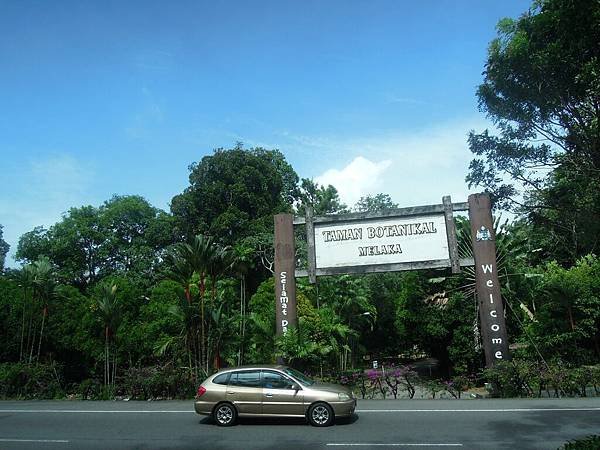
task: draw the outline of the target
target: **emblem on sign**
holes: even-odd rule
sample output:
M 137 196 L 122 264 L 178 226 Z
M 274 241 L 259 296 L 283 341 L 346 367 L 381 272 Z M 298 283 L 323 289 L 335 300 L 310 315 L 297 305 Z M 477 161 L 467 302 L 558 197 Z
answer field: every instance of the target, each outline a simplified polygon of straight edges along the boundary
M 481 226 L 480 230 L 477 231 L 476 236 L 476 240 L 479 241 L 490 241 L 492 240 L 490 231 L 485 227 Z

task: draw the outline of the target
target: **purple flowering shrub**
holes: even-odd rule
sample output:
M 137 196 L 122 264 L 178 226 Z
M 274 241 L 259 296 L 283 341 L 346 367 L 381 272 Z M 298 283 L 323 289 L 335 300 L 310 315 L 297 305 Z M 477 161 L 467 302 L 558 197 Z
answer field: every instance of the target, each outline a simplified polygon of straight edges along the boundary
M 466 390 L 475 385 L 475 376 L 471 375 L 458 375 L 449 380 L 443 381 L 442 384 L 447 392 L 453 397 L 460 400 L 462 392 Z
M 367 371 L 367 376 L 370 384 L 371 398 L 374 398 L 379 393 L 384 399 L 386 398 L 387 386 L 384 382 L 384 377 L 382 372 L 377 369 L 372 369 Z
M 365 399 L 367 395 L 367 378 L 362 370 L 354 371 L 342 374 L 339 379 L 339 383 L 343 385 L 349 386 L 355 393 L 360 393 L 361 398 Z

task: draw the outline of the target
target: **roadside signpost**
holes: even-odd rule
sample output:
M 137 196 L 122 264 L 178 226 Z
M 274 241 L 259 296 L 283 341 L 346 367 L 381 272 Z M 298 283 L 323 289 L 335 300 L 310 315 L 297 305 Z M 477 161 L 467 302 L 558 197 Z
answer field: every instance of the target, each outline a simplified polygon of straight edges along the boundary
M 290 214 L 275 215 L 275 270 L 277 334 L 285 333 L 290 326 L 296 326 L 297 320 L 295 290 L 295 277 L 308 277 L 311 283 L 315 283 L 318 276 L 371 273 L 410 270 L 450 268 L 453 273 L 460 273 L 461 267 L 475 265 L 476 281 L 483 340 L 487 367 L 509 357 L 503 309 L 498 280 L 495 253 L 495 246 L 489 197 L 485 194 L 469 195 L 469 202 L 452 204 L 450 196 L 443 197 L 442 204 L 403 208 L 373 213 L 360 213 L 314 217 L 311 208 L 307 208 L 306 216 L 295 218 Z M 460 259 L 453 215 L 454 211 L 469 211 L 472 230 L 473 258 Z M 306 226 L 308 258 L 307 270 L 296 270 L 293 226 L 302 224 Z
M 504 313 L 500 290 L 497 267 L 494 228 L 491 213 L 489 196 L 480 194 L 469 195 L 469 211 L 476 276 L 476 289 L 480 315 L 480 321 L 486 366 L 490 367 L 496 362 L 503 359 L 509 359 L 509 352 Z

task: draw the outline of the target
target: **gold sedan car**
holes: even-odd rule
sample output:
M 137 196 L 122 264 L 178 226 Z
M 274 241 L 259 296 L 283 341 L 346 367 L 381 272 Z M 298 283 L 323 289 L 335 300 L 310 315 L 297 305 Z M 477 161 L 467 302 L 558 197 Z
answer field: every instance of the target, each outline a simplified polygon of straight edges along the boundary
M 348 417 L 353 414 L 356 406 L 356 399 L 351 390 L 344 386 L 315 382 L 297 370 L 281 365 L 271 366 L 250 366 L 224 369 L 206 379 L 198 389 L 195 402 L 195 410 L 198 414 L 211 416 L 219 426 L 232 426 L 239 417 L 304 417 L 314 426 L 322 427 L 331 425 L 336 417 Z

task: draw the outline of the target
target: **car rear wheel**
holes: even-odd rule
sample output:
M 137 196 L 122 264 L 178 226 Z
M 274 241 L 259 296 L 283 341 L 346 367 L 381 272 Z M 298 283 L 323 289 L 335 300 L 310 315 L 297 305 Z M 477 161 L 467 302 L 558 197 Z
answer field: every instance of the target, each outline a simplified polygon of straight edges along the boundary
M 228 403 L 220 403 L 215 409 L 213 413 L 213 417 L 217 425 L 222 426 L 229 426 L 233 425 L 236 421 L 237 417 L 237 412 L 235 408 L 232 404 Z
M 315 403 L 309 408 L 308 415 L 308 419 L 311 425 L 318 427 L 324 427 L 328 426 L 332 424 L 334 419 L 334 414 L 332 408 L 328 404 L 324 403 Z

